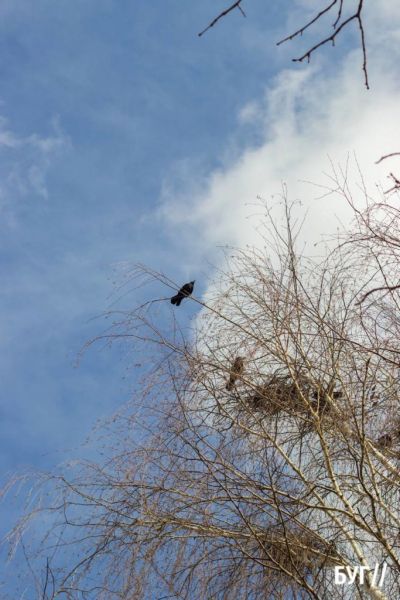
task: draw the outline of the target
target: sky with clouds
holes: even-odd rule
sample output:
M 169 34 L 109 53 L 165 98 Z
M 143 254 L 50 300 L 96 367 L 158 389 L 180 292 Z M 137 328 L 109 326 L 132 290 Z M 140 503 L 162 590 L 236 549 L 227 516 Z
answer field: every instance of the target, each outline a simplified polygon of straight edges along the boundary
M 331 29 L 331 16 L 301 38 L 277 47 L 276 43 L 313 15 L 321 3 L 316 0 L 285 0 L 278 3 L 243 0 L 246 19 L 236 10 L 199 39 L 198 34 L 229 2 L 222 0 L 148 2 L 144 0 L 3 0 L 0 7 L 0 194 L 1 343 L 0 468 L 2 474 L 25 463 L 48 469 L 84 441 L 97 419 L 111 413 L 129 398 L 124 351 L 92 348 L 75 370 L 75 356 L 86 341 L 102 331 L 102 320 L 90 320 L 108 308 L 113 287 L 113 264 L 123 261 L 141 262 L 162 271 L 179 284 L 196 278 L 197 295 L 205 292 L 207 284 L 200 273 L 210 270 L 209 262 L 218 263 L 218 245 L 254 243 L 254 222 L 249 218 L 257 195 L 269 200 L 286 182 L 290 198 L 299 198 L 310 211 L 304 235 L 310 243 L 336 228 L 346 212 L 340 197 L 319 198 L 321 190 L 306 181 L 325 186 L 332 165 L 344 165 L 350 155 L 349 170 L 357 194 L 357 159 L 369 190 L 391 187 L 386 175 L 397 163 L 375 165 L 380 156 L 400 149 L 400 76 L 400 11 L 397 0 L 366 3 L 364 22 L 367 44 L 370 91 L 364 86 L 359 31 L 355 22 L 338 38 L 335 48 L 327 45 L 307 64 L 291 62 Z M 4 505 L 2 533 L 16 512 L 12 506 Z M 125 308 L 147 296 L 144 288 L 137 298 L 126 297 Z M 153 287 L 150 293 L 163 296 L 166 290 Z M 184 306 L 179 318 L 185 319 L 190 308 Z

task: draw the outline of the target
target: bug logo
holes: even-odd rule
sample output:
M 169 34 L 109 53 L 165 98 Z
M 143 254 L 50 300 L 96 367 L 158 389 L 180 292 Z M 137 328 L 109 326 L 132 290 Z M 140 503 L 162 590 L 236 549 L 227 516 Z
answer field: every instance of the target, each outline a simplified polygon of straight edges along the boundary
M 387 568 L 387 563 L 383 563 L 381 571 L 380 568 L 381 564 L 377 563 L 373 569 L 369 566 L 336 566 L 334 570 L 335 572 L 335 583 L 338 585 L 343 585 L 346 583 L 349 585 L 355 584 L 356 579 L 358 584 L 364 584 L 365 577 L 365 573 L 368 572 L 372 573 L 371 585 L 380 587 L 383 585 Z

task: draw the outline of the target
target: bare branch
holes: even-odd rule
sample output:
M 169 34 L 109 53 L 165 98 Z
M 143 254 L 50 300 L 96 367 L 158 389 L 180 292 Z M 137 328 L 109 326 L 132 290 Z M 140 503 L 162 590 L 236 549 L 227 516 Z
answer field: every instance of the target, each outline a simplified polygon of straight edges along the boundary
M 367 66 L 367 58 L 365 41 L 365 37 L 362 19 L 363 0 L 359 0 L 357 11 L 340 24 L 339 28 L 337 26 L 342 15 L 343 1 L 341 0 L 338 15 L 333 25 L 335 30 L 333 34 L 324 38 L 324 39 L 317 43 L 302 56 L 293 60 L 293 62 L 301 62 L 306 59 L 309 63 L 312 54 L 319 48 L 331 41 L 334 46 L 335 42 L 335 39 L 344 28 L 355 19 L 358 21 L 361 37 L 361 43 L 363 55 L 363 68 L 366 88 L 369 89 Z M 321 17 L 332 9 L 336 5 L 338 0 L 332 0 L 334 1 L 304 26 L 289 36 L 280 41 L 277 45 L 279 45 L 287 41 L 291 41 L 296 37 L 303 34 L 303 32 L 318 21 Z
M 393 156 L 399 156 L 400 154 L 400 152 L 395 152 L 381 157 L 375 164 L 379 164 L 382 161 Z
M 364 294 L 362 298 L 356 303 L 358 304 L 362 304 L 370 295 L 379 291 L 384 291 L 389 292 L 394 291 L 398 289 L 400 289 L 400 283 L 399 285 L 391 286 L 385 286 L 377 287 L 368 291 L 368 292 Z
M 243 10 L 240 5 L 241 5 L 242 0 L 237 0 L 234 4 L 224 11 L 217 16 L 203 31 L 198 34 L 200 38 L 205 32 L 206 32 L 210 29 L 221 19 L 227 15 L 237 7 L 245 18 L 246 16 Z
M 329 42 L 335 45 L 336 38 L 345 27 L 350 24 L 353 20 L 357 20 L 359 26 L 363 59 L 363 69 L 366 88 L 369 89 L 368 73 L 367 68 L 367 55 L 364 28 L 362 18 L 362 13 L 364 0 L 358 0 L 358 4 L 356 12 L 355 12 L 339 25 L 342 18 L 344 5 L 344 0 L 334 0 L 303 26 L 277 43 L 278 46 L 288 41 L 291 41 L 305 32 L 311 27 L 321 20 L 323 16 L 331 12 L 335 6 L 338 6 L 337 14 L 333 23 L 334 32 L 330 35 L 325 37 L 311 48 L 303 56 L 291 60 L 295 62 L 301 62 L 306 59 L 309 63 L 311 56 L 315 51 Z M 200 37 L 217 23 L 221 19 L 229 14 L 236 8 L 240 10 L 244 17 L 246 16 L 241 7 L 242 0 L 238 0 L 227 9 L 219 14 L 199 35 Z
M 319 13 L 310 21 L 304 26 L 292 34 L 277 43 L 278 46 L 284 43 L 284 42 L 293 40 L 296 36 L 302 36 L 304 32 L 321 18 L 325 14 L 331 10 L 337 3 L 338 0 L 333 0 L 331 4 L 329 5 Z M 341 1 L 338 17 L 334 25 L 335 28 L 337 23 L 340 19 L 342 7 L 342 3 Z

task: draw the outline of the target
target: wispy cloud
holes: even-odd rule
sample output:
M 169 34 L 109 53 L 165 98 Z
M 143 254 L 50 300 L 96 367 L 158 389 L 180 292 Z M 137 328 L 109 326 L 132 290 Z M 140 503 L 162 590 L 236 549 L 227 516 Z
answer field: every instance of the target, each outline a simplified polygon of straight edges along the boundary
M 44 200 L 48 200 L 49 194 L 46 183 L 46 177 L 51 166 L 71 144 L 69 137 L 62 129 L 58 118 L 54 118 L 50 124 L 50 133 L 46 136 L 35 133 L 26 137 L 21 136 L 14 132 L 6 118 L 0 116 L 0 211 L 3 227 L 15 227 L 17 223 L 18 212 L 26 199 L 35 197 Z
M 400 149 L 400 123 L 398 116 L 400 85 L 393 60 L 396 50 L 390 42 L 383 46 L 378 41 L 385 24 L 394 36 L 398 35 L 397 22 L 390 22 L 393 3 L 387 0 L 374 27 L 370 12 L 368 16 L 370 80 L 373 88 L 369 91 L 364 88 L 360 49 L 352 51 L 333 68 L 328 69 L 326 59 L 320 57 L 309 66 L 283 70 L 267 89 L 263 100 L 255 100 L 242 107 L 238 115 L 239 127 L 246 127 L 258 133 L 258 140 L 247 144 L 240 154 L 205 176 L 199 177 L 197 165 L 180 165 L 165 183 L 160 205 L 159 214 L 174 236 L 184 242 L 186 249 L 192 245 L 193 257 L 210 253 L 216 244 L 242 245 L 256 242 L 253 221 L 247 219 L 254 211 L 254 200 L 259 195 L 268 200 L 281 190 L 282 181 L 287 182 L 290 198 L 300 198 L 310 209 L 309 224 L 305 231 L 305 237 L 313 242 L 318 241 L 322 233 L 333 232 L 339 225 L 338 217 L 344 219 L 346 212 L 345 203 L 332 196 L 316 201 L 324 193 L 304 181 L 328 185 L 331 163 L 345 167 L 349 155 L 356 155 L 368 189 L 373 193 L 376 185 L 380 182 L 384 188 L 390 187 L 387 178 L 390 168 L 388 164 L 374 164 L 382 155 Z M 357 164 L 353 160 L 351 177 L 356 185 L 359 176 Z M 180 238 L 176 237 L 176 231 L 183 232 Z

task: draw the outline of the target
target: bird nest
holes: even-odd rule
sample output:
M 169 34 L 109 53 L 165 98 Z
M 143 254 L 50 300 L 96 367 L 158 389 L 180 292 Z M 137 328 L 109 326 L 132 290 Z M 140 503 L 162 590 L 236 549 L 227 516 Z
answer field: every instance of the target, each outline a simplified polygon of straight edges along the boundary
M 311 414 L 312 411 L 317 412 L 320 416 L 329 412 L 332 406 L 329 400 L 329 396 L 336 398 L 340 397 L 341 393 L 336 391 L 330 391 L 330 393 L 318 389 L 305 378 L 300 376 L 294 380 L 291 376 L 279 375 L 274 375 L 263 385 L 258 387 L 247 399 L 247 404 L 253 411 L 262 413 L 267 416 L 273 416 L 283 411 L 290 414 Z
M 312 570 L 316 568 L 338 564 L 338 555 L 336 550 L 333 545 L 328 544 L 306 532 L 295 532 L 286 531 L 284 536 L 277 533 L 267 533 L 258 540 L 261 547 L 261 559 L 275 566 L 279 566 L 289 572 L 294 572 L 297 570 Z

